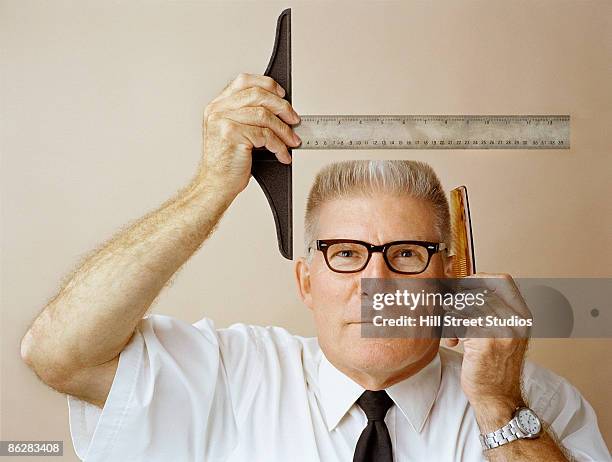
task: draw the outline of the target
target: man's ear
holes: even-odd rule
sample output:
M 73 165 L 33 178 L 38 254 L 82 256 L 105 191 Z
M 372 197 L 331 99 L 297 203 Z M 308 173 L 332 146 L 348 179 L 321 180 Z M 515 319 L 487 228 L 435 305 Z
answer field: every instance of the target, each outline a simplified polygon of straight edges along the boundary
M 298 295 L 305 305 L 312 310 L 311 284 L 310 283 L 310 269 L 309 265 L 304 257 L 299 257 L 295 263 L 294 272 L 298 291 Z
M 453 277 L 453 268 L 455 260 L 455 256 L 454 255 L 450 256 L 447 254 L 445 254 L 443 259 L 444 263 L 444 269 L 445 277 L 449 278 Z

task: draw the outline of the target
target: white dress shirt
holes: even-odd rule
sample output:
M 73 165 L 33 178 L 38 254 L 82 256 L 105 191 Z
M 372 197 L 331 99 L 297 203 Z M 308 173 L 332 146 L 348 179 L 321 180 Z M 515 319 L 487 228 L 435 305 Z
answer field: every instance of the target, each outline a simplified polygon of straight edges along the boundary
M 352 461 L 355 445 L 368 420 L 355 402 L 364 389 L 334 367 L 323 354 L 316 339 L 293 335 L 283 328 L 237 324 L 217 330 L 212 321 L 205 318 L 193 325 L 167 316 L 151 315 L 141 320 L 135 334 L 120 355 L 117 372 L 103 410 L 68 394 L 71 437 L 78 457 L 89 462 L 108 461 L 283 461 Z M 394 402 L 385 419 L 394 449 L 394 461 L 485 461 L 473 412 L 460 386 L 461 354 L 442 347 L 437 356 L 417 374 L 386 389 Z M 523 378 L 527 401 L 539 417 L 550 424 L 563 444 L 577 460 L 603 462 L 612 460 L 598 428 L 596 416 L 591 406 L 569 382 L 545 369 L 526 361 Z

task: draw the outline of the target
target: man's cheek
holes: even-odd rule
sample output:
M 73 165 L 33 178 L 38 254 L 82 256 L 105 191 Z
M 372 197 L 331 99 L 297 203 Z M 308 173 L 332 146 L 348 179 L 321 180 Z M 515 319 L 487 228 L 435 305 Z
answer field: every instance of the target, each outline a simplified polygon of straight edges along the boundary
M 334 279 L 328 275 L 324 277 L 317 276 L 313 278 L 311 287 L 313 295 L 313 299 L 323 303 L 343 300 L 347 291 L 346 282 L 334 280 Z
M 319 330 L 324 329 L 329 331 L 336 329 L 339 324 L 341 324 L 344 311 L 342 307 L 337 302 L 335 299 L 328 297 L 321 297 L 315 301 L 313 313 L 315 317 L 315 321 Z

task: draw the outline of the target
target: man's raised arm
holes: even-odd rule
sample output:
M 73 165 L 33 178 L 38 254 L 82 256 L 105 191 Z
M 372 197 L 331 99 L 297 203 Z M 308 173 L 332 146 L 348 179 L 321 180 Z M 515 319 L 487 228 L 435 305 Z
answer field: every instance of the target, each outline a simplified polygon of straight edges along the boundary
M 21 349 L 23 359 L 45 383 L 61 392 L 71 394 L 102 407 L 106 401 L 117 367 L 119 354 L 130 339 L 138 323 L 171 277 L 193 254 L 211 233 L 224 212 L 234 199 L 247 185 L 250 178 L 252 148 L 264 146 L 275 153 L 280 162 L 291 162 L 286 145 L 297 146 L 299 141 L 288 124 L 296 124 L 299 118 L 288 102 L 282 99 L 285 91 L 270 78 L 258 75 L 240 74 L 205 108 L 203 124 L 203 155 L 197 173 L 191 183 L 159 208 L 119 233 L 89 256 L 34 321 L 22 340 Z

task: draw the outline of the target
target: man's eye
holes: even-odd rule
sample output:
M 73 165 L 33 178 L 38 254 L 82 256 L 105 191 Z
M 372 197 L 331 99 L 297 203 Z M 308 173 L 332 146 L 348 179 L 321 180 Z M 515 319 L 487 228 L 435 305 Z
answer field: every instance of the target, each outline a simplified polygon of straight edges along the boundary
M 400 248 L 402 249 L 397 249 L 393 251 L 390 255 L 391 258 L 397 260 L 401 259 L 406 261 L 407 260 L 413 260 L 415 261 L 424 259 L 426 257 L 423 253 L 416 249 L 412 248 Z
M 399 258 L 416 258 L 420 257 L 420 254 L 413 249 L 400 249 L 402 250 L 398 250 L 395 254 L 394 257 Z
M 350 257 L 353 256 L 352 253 L 354 251 L 350 250 L 340 250 L 342 251 L 338 251 L 334 256 L 346 257 Z

